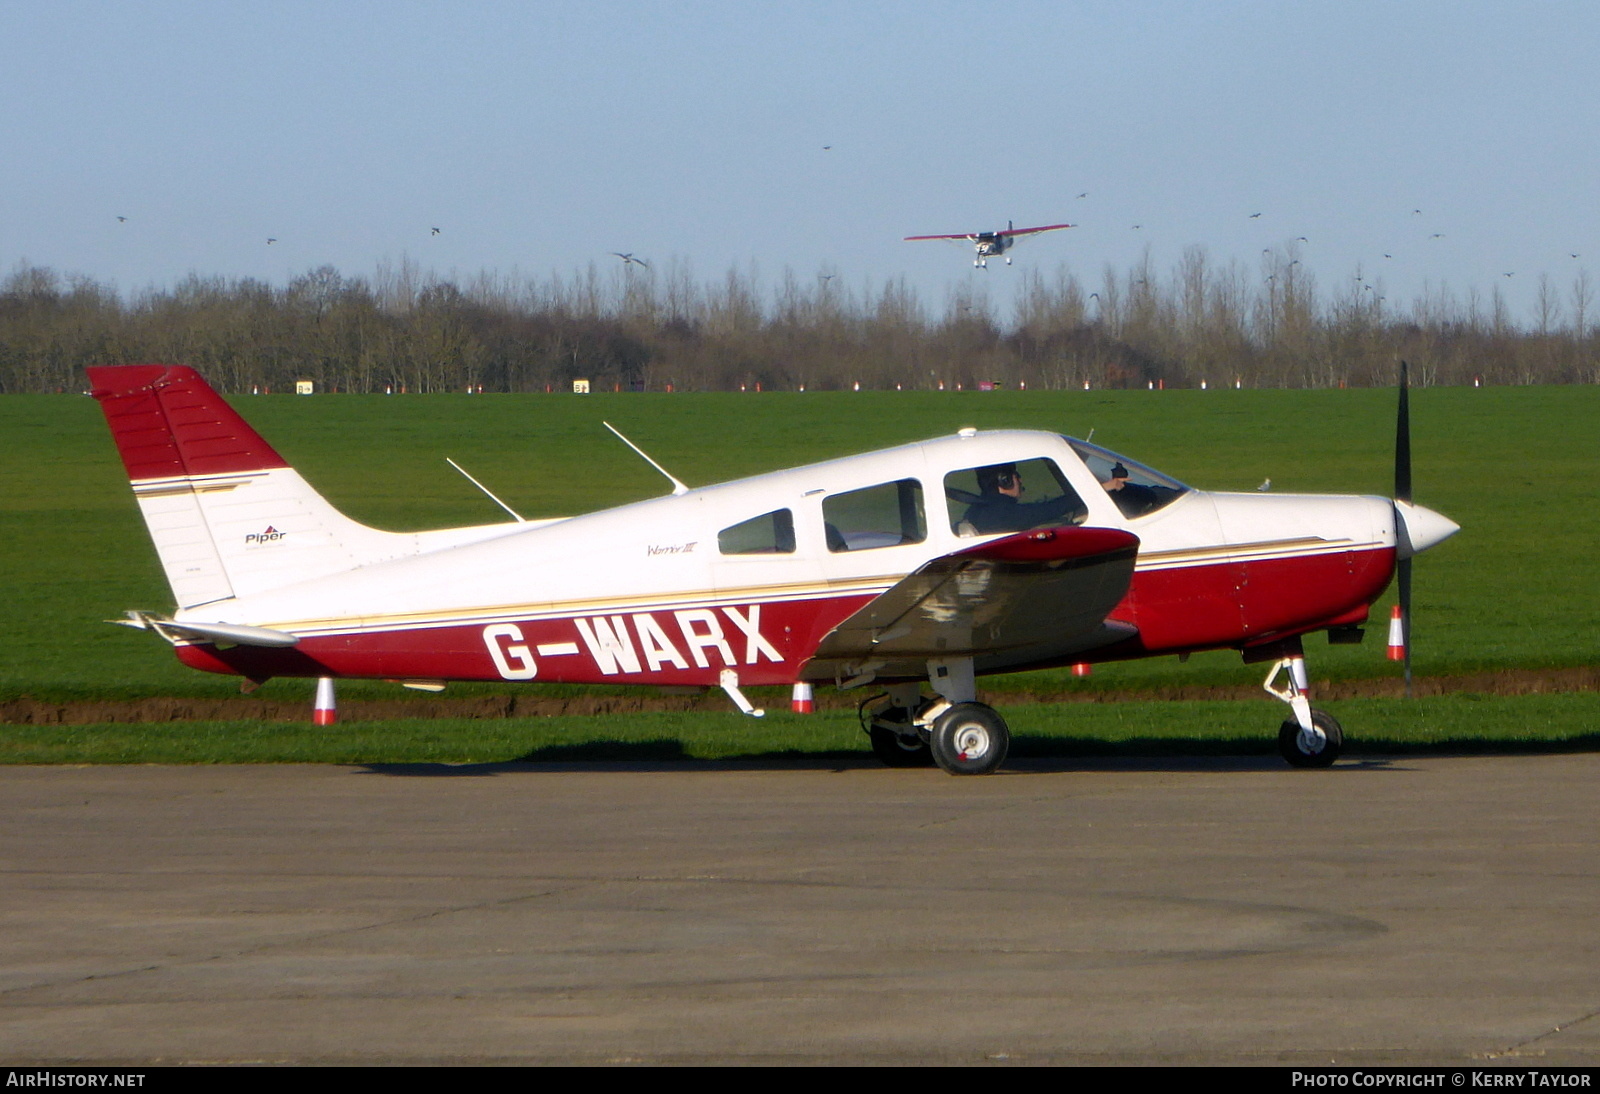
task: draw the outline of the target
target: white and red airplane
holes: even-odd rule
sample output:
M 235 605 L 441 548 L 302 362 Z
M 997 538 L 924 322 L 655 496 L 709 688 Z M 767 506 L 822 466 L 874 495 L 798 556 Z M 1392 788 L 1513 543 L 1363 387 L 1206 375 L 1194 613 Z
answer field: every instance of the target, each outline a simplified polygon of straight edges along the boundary
M 1403 378 L 1396 498 L 1203 492 L 1087 442 L 1047 432 L 962 430 L 956 435 L 695 489 L 580 516 L 403 534 L 373 530 L 338 513 L 190 367 L 139 365 L 88 370 L 178 605 L 175 613 L 129 612 L 125 624 L 159 633 L 189 667 L 249 677 L 380 678 L 436 690 L 447 679 L 721 687 L 745 713 L 756 713 L 740 689 L 754 685 L 882 686 L 861 709 L 876 755 L 893 766 L 934 762 L 953 774 L 990 773 L 1004 760 L 1010 739 L 1004 720 L 976 698 L 975 677 L 984 674 L 1231 647 L 1272 666 L 1266 688 L 1292 708 L 1279 733 L 1282 754 L 1296 766 L 1331 765 L 1343 742 L 1339 724 L 1309 704 L 1301 636 L 1314 630 L 1352 641 L 1401 561 L 1402 599 L 1409 599 L 1409 558 L 1458 530 L 1446 517 L 1411 503 Z
M 974 267 L 987 268 L 987 258 L 1002 256 L 1024 236 L 1074 227 L 1070 224 L 1057 224 L 1020 229 L 1015 229 L 1009 220 L 1007 229 L 988 232 L 935 235 L 924 235 L 905 237 L 903 241 L 946 240 L 971 242 L 975 249 Z M 1004 259 L 1009 266 L 1012 262 L 1011 257 L 1007 254 Z

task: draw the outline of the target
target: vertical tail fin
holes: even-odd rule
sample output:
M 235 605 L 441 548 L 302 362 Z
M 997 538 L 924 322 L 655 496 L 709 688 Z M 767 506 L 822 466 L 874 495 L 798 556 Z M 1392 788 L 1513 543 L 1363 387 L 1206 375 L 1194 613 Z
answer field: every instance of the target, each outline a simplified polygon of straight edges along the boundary
M 137 365 L 116 367 L 94 367 L 86 369 L 132 482 L 284 468 L 289 465 L 191 368 L 181 366 Z
M 381 532 L 352 521 L 333 508 L 190 367 L 163 365 L 90 367 L 87 371 L 180 609 L 250 594 L 418 551 L 418 537 Z

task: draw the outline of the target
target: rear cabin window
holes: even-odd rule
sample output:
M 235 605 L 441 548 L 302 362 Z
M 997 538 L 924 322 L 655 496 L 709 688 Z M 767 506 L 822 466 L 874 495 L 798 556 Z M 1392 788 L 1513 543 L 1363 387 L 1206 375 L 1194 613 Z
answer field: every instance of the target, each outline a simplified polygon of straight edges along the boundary
M 1040 458 L 1014 463 L 989 465 L 953 472 L 945 477 L 944 484 L 949 506 L 952 531 L 961 536 L 984 535 L 1082 523 L 1087 517 L 1087 508 L 1052 459 Z
M 836 553 L 924 542 L 927 533 L 921 484 L 916 479 L 904 479 L 858 490 L 832 495 L 824 499 L 822 505 L 828 550 Z
M 718 533 L 719 553 L 727 555 L 787 554 L 795 551 L 794 525 L 791 511 L 785 508 L 755 517 L 725 529 Z

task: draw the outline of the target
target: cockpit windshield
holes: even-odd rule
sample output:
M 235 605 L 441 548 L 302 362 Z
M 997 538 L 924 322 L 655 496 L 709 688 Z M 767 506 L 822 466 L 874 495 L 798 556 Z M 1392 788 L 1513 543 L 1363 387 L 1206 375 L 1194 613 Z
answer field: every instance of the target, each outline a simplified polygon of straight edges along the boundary
M 1144 465 L 1108 450 L 1081 440 L 1065 438 L 1117 505 L 1123 514 L 1131 519 L 1144 516 L 1166 506 L 1191 489 L 1183 484 Z

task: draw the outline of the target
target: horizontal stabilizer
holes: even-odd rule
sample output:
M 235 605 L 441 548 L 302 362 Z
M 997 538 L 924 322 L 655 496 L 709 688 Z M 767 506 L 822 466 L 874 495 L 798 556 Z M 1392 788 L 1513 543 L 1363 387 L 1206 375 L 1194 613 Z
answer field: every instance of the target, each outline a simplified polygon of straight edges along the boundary
M 1013 534 L 932 560 L 849 617 L 824 638 L 804 674 L 812 679 L 873 673 L 882 677 L 923 675 L 927 659 L 971 656 L 989 662 L 1012 651 L 1089 649 L 1126 638 L 1132 629 L 1106 619 L 1128 590 L 1139 545 L 1138 537 L 1116 529 L 1064 527 Z
M 299 642 L 299 638 L 287 632 L 237 624 L 177 622 L 169 618 L 139 611 L 128 611 L 125 619 L 108 621 L 121 625 L 154 631 L 175 645 L 181 642 L 209 644 L 222 644 L 279 648 L 293 646 Z

